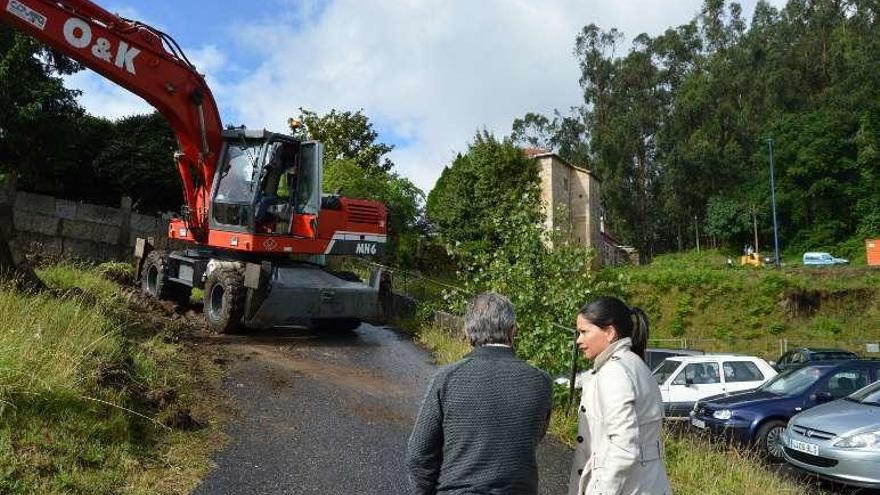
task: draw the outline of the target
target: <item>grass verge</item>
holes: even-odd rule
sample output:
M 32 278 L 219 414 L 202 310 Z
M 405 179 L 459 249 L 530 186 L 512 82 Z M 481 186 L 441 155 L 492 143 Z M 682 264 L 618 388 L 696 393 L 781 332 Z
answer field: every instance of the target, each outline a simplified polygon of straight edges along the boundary
M 0 408 L 0 494 L 58 493 L 119 494 L 189 493 L 210 467 L 209 454 L 222 443 L 222 413 L 215 404 L 222 374 L 211 356 L 179 341 L 188 323 L 140 301 L 107 277 L 125 276 L 121 267 L 92 267 L 63 264 L 43 268 L 37 273 L 54 292 L 41 294 L 24 294 L 0 285 Z

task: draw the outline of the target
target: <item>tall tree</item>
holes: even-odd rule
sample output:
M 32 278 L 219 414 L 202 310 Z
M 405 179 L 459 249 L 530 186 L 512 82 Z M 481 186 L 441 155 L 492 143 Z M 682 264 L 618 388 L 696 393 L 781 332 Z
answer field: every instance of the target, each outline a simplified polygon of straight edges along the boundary
M 368 117 L 360 110 L 355 112 L 332 109 L 328 114 L 320 115 L 313 111 L 301 108 L 298 118 L 289 120 L 293 133 L 297 137 L 317 140 L 323 143 L 325 160 L 351 159 L 359 166 L 366 169 L 377 168 L 386 171 L 391 170 L 394 165 L 390 158 L 383 156 L 393 150 L 394 146 L 377 141 L 378 135 Z
M 541 219 L 540 206 L 537 193 L 538 181 L 538 172 L 532 161 L 509 139 L 499 140 L 484 130 L 476 134 L 466 153 L 458 155 L 443 171 L 437 183 L 428 196 L 426 208 L 426 216 L 438 229 L 445 241 L 458 245 L 463 249 L 471 251 L 491 250 L 502 242 L 503 219 L 515 211 L 524 212 L 535 222 Z

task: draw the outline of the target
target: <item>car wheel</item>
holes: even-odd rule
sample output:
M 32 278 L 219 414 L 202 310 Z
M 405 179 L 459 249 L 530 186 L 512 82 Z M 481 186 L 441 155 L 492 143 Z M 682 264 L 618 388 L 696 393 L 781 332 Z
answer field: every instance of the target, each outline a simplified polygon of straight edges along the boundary
M 781 440 L 781 436 L 786 426 L 785 422 L 777 420 L 772 420 L 762 425 L 757 433 L 756 444 L 759 448 L 762 454 L 766 455 L 769 459 L 777 461 L 783 460 L 783 446 Z

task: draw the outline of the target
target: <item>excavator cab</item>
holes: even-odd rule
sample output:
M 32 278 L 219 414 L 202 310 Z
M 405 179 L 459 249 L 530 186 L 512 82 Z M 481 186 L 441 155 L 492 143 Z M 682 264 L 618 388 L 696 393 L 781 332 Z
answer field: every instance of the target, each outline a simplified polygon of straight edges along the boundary
M 314 238 L 317 227 L 316 223 L 321 204 L 321 162 L 322 152 L 320 143 L 310 141 L 302 142 L 290 136 L 263 131 L 235 129 L 223 131 L 223 149 L 214 184 L 210 209 L 210 225 L 212 229 L 224 231 L 293 236 L 303 238 Z

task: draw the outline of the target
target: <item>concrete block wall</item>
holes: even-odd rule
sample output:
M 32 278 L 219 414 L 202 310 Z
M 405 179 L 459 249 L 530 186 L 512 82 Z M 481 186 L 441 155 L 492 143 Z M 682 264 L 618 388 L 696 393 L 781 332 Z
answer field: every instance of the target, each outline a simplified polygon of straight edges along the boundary
M 49 196 L 17 191 L 8 185 L 0 188 L 0 205 L 11 205 L 13 213 L 13 227 L 11 243 L 14 250 L 20 251 L 37 252 L 41 254 L 94 261 L 119 260 L 129 259 L 132 255 L 136 237 L 153 238 L 159 248 L 168 248 L 167 221 L 157 216 L 144 215 L 131 211 L 131 199 L 122 197 L 120 209 L 59 199 Z

